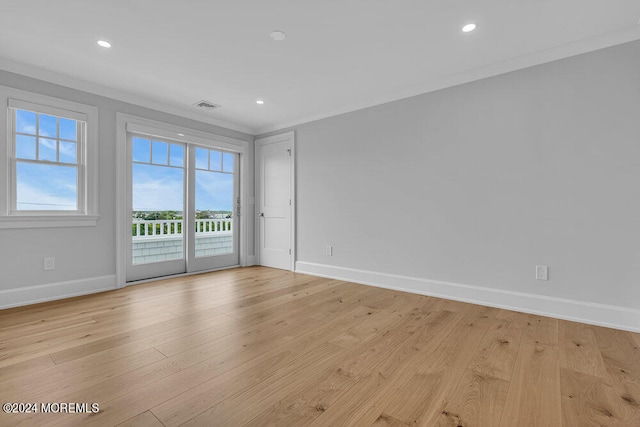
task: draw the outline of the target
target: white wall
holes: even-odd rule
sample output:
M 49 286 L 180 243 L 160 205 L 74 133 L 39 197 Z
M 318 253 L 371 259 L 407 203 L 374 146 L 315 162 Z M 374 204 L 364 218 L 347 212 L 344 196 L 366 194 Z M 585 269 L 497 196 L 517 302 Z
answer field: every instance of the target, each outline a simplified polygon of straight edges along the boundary
M 635 42 L 307 124 L 296 127 L 297 173 L 297 266 L 302 271 L 457 298 L 640 330 L 640 227 L 640 42 Z M 534 280 L 536 264 L 550 266 L 550 281 Z M 334 256 L 325 256 L 326 245 L 333 245 Z M 610 314 L 590 315 L 589 311 L 602 310 Z
M 64 288 L 68 283 L 72 293 L 101 289 L 110 284 L 115 285 L 115 258 L 116 250 L 115 219 L 116 213 L 115 198 L 116 111 L 184 127 L 253 142 L 253 137 L 249 135 L 98 96 L 41 81 L 0 70 L 0 85 L 8 86 L 95 106 L 99 108 L 99 210 L 100 218 L 96 227 L 41 229 L 0 229 L 0 307 L 15 304 L 21 301 L 35 301 L 56 293 L 55 288 Z M 44 256 L 54 256 L 56 261 L 55 271 L 43 271 L 43 260 Z M 250 188 L 249 195 L 253 195 L 253 174 L 251 170 L 248 179 Z M 250 248 L 253 248 L 253 224 L 250 220 Z M 35 285 L 55 284 L 51 287 L 34 288 Z M 253 164 L 252 153 L 248 163 Z

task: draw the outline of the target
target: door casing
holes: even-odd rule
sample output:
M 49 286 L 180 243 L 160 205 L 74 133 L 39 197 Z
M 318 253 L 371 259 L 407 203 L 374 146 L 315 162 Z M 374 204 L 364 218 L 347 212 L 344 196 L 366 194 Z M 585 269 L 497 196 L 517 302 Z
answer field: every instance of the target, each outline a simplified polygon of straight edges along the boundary
M 185 143 L 189 143 L 232 151 L 240 155 L 239 168 L 240 190 L 240 214 L 238 219 L 239 245 L 239 258 L 240 266 L 249 265 L 248 248 L 248 222 L 253 215 L 247 210 L 249 189 L 248 172 L 253 165 L 249 163 L 250 149 L 250 142 L 238 139 L 200 131 L 123 113 L 116 113 L 116 120 L 116 267 L 115 284 L 118 289 L 127 286 L 126 277 L 127 255 L 127 241 L 126 230 L 130 231 L 130 214 L 127 210 L 128 203 L 127 198 L 128 191 L 127 174 L 128 163 L 127 148 L 127 132 L 143 134 Z

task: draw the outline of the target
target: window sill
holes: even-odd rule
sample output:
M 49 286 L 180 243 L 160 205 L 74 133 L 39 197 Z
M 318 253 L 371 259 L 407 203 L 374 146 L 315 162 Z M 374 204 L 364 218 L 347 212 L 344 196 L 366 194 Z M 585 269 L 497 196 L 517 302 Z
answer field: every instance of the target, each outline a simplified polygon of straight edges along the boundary
M 85 227 L 96 226 L 99 215 L 40 215 L 28 216 L 4 216 L 0 217 L 0 229 L 35 228 L 50 228 L 73 227 Z

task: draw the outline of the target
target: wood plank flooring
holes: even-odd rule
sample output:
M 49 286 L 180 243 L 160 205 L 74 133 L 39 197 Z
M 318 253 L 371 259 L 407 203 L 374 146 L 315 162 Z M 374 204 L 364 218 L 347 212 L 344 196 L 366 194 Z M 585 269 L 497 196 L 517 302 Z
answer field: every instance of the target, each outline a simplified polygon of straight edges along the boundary
M 0 311 L 0 402 L 99 403 L 99 413 L 60 413 L 0 414 L 0 426 L 86 426 L 478 426 L 640 426 L 640 335 L 633 333 L 337 281 L 261 267 L 252 267 L 153 282 L 105 293 Z

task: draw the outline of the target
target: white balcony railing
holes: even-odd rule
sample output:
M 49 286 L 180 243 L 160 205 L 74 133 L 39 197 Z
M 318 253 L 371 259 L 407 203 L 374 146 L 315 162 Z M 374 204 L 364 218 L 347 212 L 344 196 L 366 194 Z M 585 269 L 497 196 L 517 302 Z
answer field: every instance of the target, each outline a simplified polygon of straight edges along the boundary
M 182 236 L 183 230 L 183 220 L 133 220 L 132 225 L 132 235 L 134 239 L 156 238 L 167 237 L 178 237 Z M 195 232 L 196 236 L 230 234 L 232 230 L 232 219 L 195 219 Z

